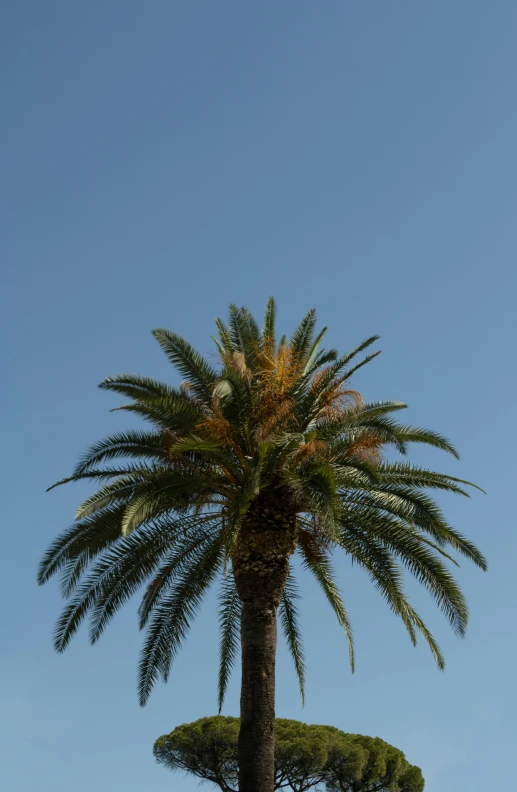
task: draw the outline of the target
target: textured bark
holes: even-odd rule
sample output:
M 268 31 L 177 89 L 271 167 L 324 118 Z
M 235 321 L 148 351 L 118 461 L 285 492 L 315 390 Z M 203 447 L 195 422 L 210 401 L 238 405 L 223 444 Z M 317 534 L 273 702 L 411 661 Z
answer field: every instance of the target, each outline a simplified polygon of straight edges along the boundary
M 281 593 L 288 575 L 290 554 L 294 551 L 296 540 L 296 526 L 295 515 L 278 509 L 264 501 L 258 501 L 241 531 L 232 560 L 237 589 L 243 605 L 241 621 L 242 672 L 241 695 L 241 719 L 238 748 L 239 778 L 239 792 L 274 792 L 275 663 L 277 636 L 277 624 L 276 615 Z
M 242 653 L 242 674 L 240 712 L 241 720 L 238 745 L 239 783 L 239 792 L 274 792 L 274 756 L 275 738 L 274 734 L 275 712 L 275 659 L 277 635 L 276 611 L 271 608 L 244 603 L 243 607 L 241 629 Z

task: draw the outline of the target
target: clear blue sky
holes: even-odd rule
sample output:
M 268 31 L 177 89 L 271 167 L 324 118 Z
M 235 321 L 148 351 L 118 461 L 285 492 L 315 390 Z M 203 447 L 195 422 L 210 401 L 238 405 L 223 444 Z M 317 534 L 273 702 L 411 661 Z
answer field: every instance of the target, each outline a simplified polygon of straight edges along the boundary
M 52 537 L 69 524 L 83 490 L 71 486 L 45 494 L 46 486 L 69 472 L 78 454 L 95 439 L 132 423 L 128 416 L 107 411 L 118 402 L 95 388 L 106 375 L 128 370 L 165 379 L 175 377 L 149 333 L 156 326 L 170 326 L 210 354 L 214 319 L 233 301 L 262 312 L 268 294 L 276 295 L 286 332 L 313 305 L 329 329 L 329 344 L 347 350 L 372 332 L 381 334 L 383 355 L 355 380 L 369 399 L 402 399 L 410 404 L 409 419 L 449 435 L 463 453 L 460 463 L 430 451 L 414 458 L 481 484 L 489 492 L 467 501 L 443 499 L 450 520 L 479 543 L 491 562 L 488 575 L 466 565 L 458 573 L 472 608 L 468 639 L 459 642 L 423 594 L 413 592 L 444 648 L 449 666 L 441 675 L 424 649 L 415 649 L 365 578 L 342 560 L 341 581 L 355 626 L 358 668 L 354 677 L 347 670 L 345 641 L 321 597 L 307 580 L 303 605 L 308 671 L 307 705 L 301 710 L 293 671 L 282 644 L 278 656 L 278 714 L 383 737 L 423 768 L 429 792 L 512 788 L 511 757 L 517 736 L 515 720 L 515 479 L 515 320 L 517 225 L 517 4 L 513 1 L 351 2 L 347 0 L 231 2 L 21 0 L 4 4 L 0 26 L 2 322 L 6 354 L 3 365 L 3 528 L 1 561 L 0 778 L 6 792 L 160 791 L 198 788 L 153 764 L 153 740 L 178 724 L 216 711 L 216 634 L 214 602 L 207 601 L 167 686 L 158 686 L 145 710 L 136 703 L 136 664 L 140 641 L 133 605 L 125 610 L 94 649 L 83 631 L 63 656 L 54 655 L 50 637 L 60 603 L 57 585 L 36 588 L 36 561 Z M 224 711 L 238 712 L 238 673 Z

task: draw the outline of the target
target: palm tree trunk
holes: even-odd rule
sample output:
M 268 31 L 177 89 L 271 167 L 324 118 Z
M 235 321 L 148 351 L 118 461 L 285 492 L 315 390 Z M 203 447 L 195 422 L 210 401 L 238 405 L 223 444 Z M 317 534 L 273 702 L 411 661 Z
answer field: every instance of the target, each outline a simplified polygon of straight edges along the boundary
M 277 635 L 276 608 L 273 603 L 268 603 L 260 600 L 256 603 L 244 603 L 241 624 L 242 672 L 240 715 L 241 720 L 238 747 L 239 777 L 239 792 L 273 792 L 274 787 L 275 662 Z
M 241 720 L 238 747 L 239 779 L 239 792 L 274 792 L 275 705 L 275 663 L 277 636 L 276 616 L 281 594 L 288 576 L 290 555 L 294 550 L 296 542 L 296 516 L 258 498 L 240 532 L 232 558 L 232 566 L 238 593 L 242 603 L 241 630 L 242 668 L 241 701 Z

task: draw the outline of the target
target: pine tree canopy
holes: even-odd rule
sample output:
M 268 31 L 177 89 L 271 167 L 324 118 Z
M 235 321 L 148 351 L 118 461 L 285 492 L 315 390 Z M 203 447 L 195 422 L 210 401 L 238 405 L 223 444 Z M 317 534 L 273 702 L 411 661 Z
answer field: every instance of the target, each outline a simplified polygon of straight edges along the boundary
M 276 718 L 275 769 L 274 788 L 303 792 L 310 789 L 332 792 L 423 792 L 424 780 L 419 768 L 408 763 L 402 752 L 380 739 L 354 734 L 347 734 L 332 726 L 308 725 L 297 721 Z M 159 738 L 154 745 L 155 759 L 170 770 L 185 771 L 204 781 L 209 781 L 225 792 L 237 792 L 238 786 L 237 748 L 239 725 L 239 718 L 217 716 L 204 718 L 178 727 L 169 734 Z

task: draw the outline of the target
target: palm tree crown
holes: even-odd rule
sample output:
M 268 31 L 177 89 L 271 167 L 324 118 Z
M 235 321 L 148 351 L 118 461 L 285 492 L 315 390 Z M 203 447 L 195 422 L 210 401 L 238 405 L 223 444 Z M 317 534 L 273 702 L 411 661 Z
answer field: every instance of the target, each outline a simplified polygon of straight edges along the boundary
M 60 571 L 63 594 L 69 600 L 55 628 L 55 649 L 63 651 L 86 614 L 90 614 L 90 639 L 95 643 L 116 611 L 145 583 L 138 617 L 146 633 L 139 669 L 139 696 L 144 704 L 157 678 L 167 679 L 172 661 L 209 586 L 219 578 L 221 631 L 219 700 L 221 706 L 237 648 L 243 586 L 250 571 L 267 578 L 268 559 L 286 556 L 286 574 L 281 586 L 279 615 L 296 667 L 303 697 L 304 665 L 296 611 L 297 588 L 288 558 L 294 551 L 314 575 L 348 637 L 351 667 L 354 663 L 352 635 L 348 616 L 337 587 L 329 555 L 338 547 L 364 568 L 395 614 L 400 616 L 414 644 L 419 632 L 427 642 L 439 667 L 444 667 L 441 650 L 403 592 L 404 567 L 429 591 L 457 634 L 464 635 L 468 613 L 465 599 L 447 566 L 448 548 L 461 553 L 485 570 L 486 560 L 471 542 L 451 527 L 426 491 L 435 488 L 465 495 L 468 482 L 408 464 L 387 462 L 385 452 L 391 446 L 405 456 L 409 443 L 424 443 L 458 456 L 452 445 L 437 433 L 401 424 L 393 417 L 406 406 L 397 402 L 366 403 L 348 384 L 351 374 L 379 354 L 375 352 L 355 363 L 356 356 L 378 340 L 372 336 L 347 355 L 319 348 L 326 330 L 316 333 L 316 313 L 310 310 L 290 338 L 275 336 L 275 302 L 269 300 L 262 330 L 247 309 L 231 306 L 228 325 L 217 319 L 219 367 L 213 368 L 186 340 L 168 330 L 154 330 L 156 340 L 184 380 L 178 389 L 135 374 L 106 378 L 100 386 L 130 399 L 120 409 L 135 413 L 150 423 L 150 429 L 116 433 L 90 447 L 66 482 L 92 478 L 100 487 L 78 508 L 74 524 L 53 541 L 38 570 L 41 584 Z M 244 530 L 252 519 L 269 529 L 251 536 Z

